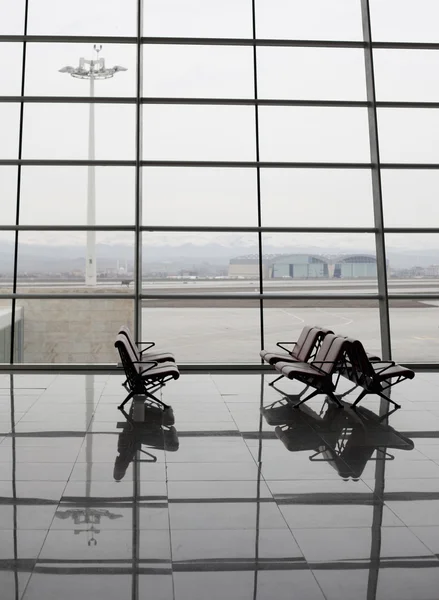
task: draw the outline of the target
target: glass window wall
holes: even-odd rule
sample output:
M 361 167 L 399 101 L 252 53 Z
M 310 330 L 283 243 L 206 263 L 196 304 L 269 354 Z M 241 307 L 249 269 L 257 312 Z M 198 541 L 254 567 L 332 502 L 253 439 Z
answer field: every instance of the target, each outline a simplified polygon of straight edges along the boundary
M 113 339 L 120 324 L 130 324 L 137 338 L 155 339 L 159 347 L 174 351 L 181 364 L 259 364 L 259 350 L 285 337 L 295 337 L 304 323 L 317 323 L 362 339 L 369 351 L 405 362 L 436 362 L 434 317 L 439 301 L 439 214 L 436 208 L 439 184 L 439 89 L 434 76 L 439 58 L 439 41 L 434 30 L 438 9 L 432 0 L 417 3 L 370 0 L 255 0 L 109 0 L 84 0 L 60 3 L 56 0 L 31 0 L 0 5 L 0 51 L 3 66 L 0 87 L 0 289 L 2 318 L 0 362 L 63 363 L 116 363 Z M 366 42 L 372 31 L 372 53 Z

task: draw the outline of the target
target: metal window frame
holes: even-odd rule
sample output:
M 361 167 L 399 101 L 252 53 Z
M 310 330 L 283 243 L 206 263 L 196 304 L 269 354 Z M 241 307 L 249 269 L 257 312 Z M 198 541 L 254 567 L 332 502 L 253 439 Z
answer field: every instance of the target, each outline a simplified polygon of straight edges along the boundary
M 52 294 L 20 292 L 17 269 L 19 231 L 101 231 L 130 232 L 134 233 L 135 287 L 133 293 L 85 294 L 68 292 L 55 295 L 60 299 L 96 299 L 133 300 L 135 307 L 135 332 L 140 338 L 142 301 L 147 299 L 166 300 L 251 299 L 259 303 L 261 348 L 264 344 L 264 300 L 375 300 L 379 309 L 383 357 L 390 358 L 391 351 L 389 300 L 418 300 L 439 299 L 439 293 L 389 293 L 386 271 L 386 255 L 385 236 L 392 233 L 409 234 L 438 234 L 439 227 L 386 227 L 384 222 L 381 183 L 381 170 L 439 170 L 439 163 L 384 163 L 380 162 L 377 122 L 377 108 L 406 108 L 439 109 L 439 102 L 417 102 L 377 101 L 375 92 L 373 54 L 374 49 L 403 50 L 439 50 L 439 43 L 427 42 L 377 42 L 372 39 L 369 0 L 361 0 L 363 40 L 313 40 L 256 38 L 256 0 L 251 1 L 252 38 L 156 37 L 142 35 L 143 0 L 137 0 L 136 32 L 134 36 L 27 35 L 28 0 L 25 0 L 24 35 L 0 35 L 0 43 L 19 43 L 23 45 L 21 72 L 21 95 L 0 96 L 0 103 L 16 103 L 20 105 L 19 132 L 19 149 L 17 158 L 0 160 L 0 166 L 17 166 L 16 216 L 14 224 L 0 226 L 0 231 L 14 232 L 14 268 L 12 293 L 0 294 L 0 298 L 11 300 L 12 308 L 11 353 L 9 365 L 0 365 L 0 370 L 13 368 L 18 371 L 47 369 L 47 365 L 14 365 L 14 332 L 16 301 L 22 299 L 52 299 Z M 244 232 L 256 234 L 259 252 L 259 291 L 254 293 L 145 293 L 142 288 L 142 237 L 145 232 Z M 264 291 L 262 254 L 264 233 L 362 233 L 375 235 L 378 277 L 376 292 L 369 294 L 279 293 Z M 50 225 L 20 225 L 21 169 L 27 166 L 87 166 L 91 164 L 98 166 L 135 168 L 135 221 L 133 225 L 118 226 Z M 142 170 L 148 167 L 181 168 L 227 168 L 254 169 L 257 180 L 257 225 L 244 227 L 183 226 L 143 225 L 142 206 Z M 375 221 L 372 227 L 262 227 L 262 202 L 260 180 L 261 169 L 285 169 L 313 169 L 368 170 L 372 177 L 372 195 Z M 136 115 L 135 160 L 89 160 L 22 159 L 24 106 L 28 103 L 84 104 L 91 103 L 135 105 Z M 254 107 L 256 156 L 254 161 L 142 160 L 142 110 L 144 105 L 176 105 L 245 106 Z M 259 110 L 260 106 L 361 108 L 368 110 L 371 162 L 339 162 L 261 161 L 259 154 Z M 28 45 L 35 43 L 104 43 L 132 45 L 136 47 L 136 96 L 132 97 L 32 96 L 25 96 L 26 60 Z M 147 45 L 165 45 L 234 46 L 253 47 L 253 98 L 213 98 L 146 97 L 142 95 L 143 50 Z M 341 48 L 363 50 L 366 70 L 366 98 L 357 101 L 259 98 L 257 49 L 261 47 Z M 78 365 L 59 365 L 62 370 L 102 371 L 115 365 Z M 245 366 L 233 364 L 220 367 L 231 372 L 258 368 L 255 364 Z M 220 365 L 187 365 L 185 368 L 203 371 Z M 429 362 L 416 366 L 427 368 L 433 367 Z M 50 369 L 59 367 L 51 364 Z

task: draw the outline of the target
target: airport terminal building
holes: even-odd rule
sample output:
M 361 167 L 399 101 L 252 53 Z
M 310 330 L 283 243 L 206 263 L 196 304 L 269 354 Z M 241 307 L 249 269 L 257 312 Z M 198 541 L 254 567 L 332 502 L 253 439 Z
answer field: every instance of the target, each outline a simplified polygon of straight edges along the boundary
M 281 278 L 302 279 L 343 279 L 376 278 L 377 274 L 376 256 L 365 254 L 352 254 L 328 256 L 298 253 L 296 254 L 280 254 L 263 257 L 262 266 L 264 279 L 277 279 Z M 259 270 L 259 259 L 253 255 L 230 259 L 229 278 L 252 278 L 258 276 Z

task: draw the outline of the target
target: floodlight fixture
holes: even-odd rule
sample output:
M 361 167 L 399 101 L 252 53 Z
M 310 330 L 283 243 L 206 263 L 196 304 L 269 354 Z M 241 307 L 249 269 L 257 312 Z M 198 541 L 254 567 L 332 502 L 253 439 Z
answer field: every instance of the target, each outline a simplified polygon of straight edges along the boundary
M 88 60 L 82 57 L 79 60 L 79 64 L 76 68 L 71 66 L 66 66 L 60 69 L 59 72 L 70 74 L 72 77 L 80 79 L 89 79 L 100 80 L 112 78 L 116 72 L 126 71 L 128 68 L 118 65 L 111 67 L 105 67 L 105 60 L 103 57 L 99 58 L 99 53 L 102 49 L 102 45 L 95 44 L 93 48 L 96 53 L 95 59 Z

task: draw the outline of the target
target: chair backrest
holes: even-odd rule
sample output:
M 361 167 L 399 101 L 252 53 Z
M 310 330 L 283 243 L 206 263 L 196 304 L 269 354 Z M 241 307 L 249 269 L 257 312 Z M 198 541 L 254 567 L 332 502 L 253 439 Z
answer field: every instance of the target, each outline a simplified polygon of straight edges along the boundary
M 133 352 L 132 348 L 124 334 L 118 334 L 115 342 L 115 346 L 119 353 L 121 360 L 130 389 L 134 390 L 139 386 L 139 382 L 141 382 L 139 365 L 136 364 L 137 358 Z
M 292 356 L 297 359 L 303 361 L 308 360 L 300 358 L 301 352 L 309 337 L 309 335 L 314 328 L 313 326 L 307 326 L 304 326 L 291 353 Z
M 318 368 L 329 375 L 332 374 L 342 359 L 347 345 L 345 338 L 331 334 L 327 334 L 324 339 L 322 344 L 314 360 L 311 364 Z
M 349 345 L 348 354 L 353 370 L 354 369 L 358 381 L 364 380 L 366 378 L 370 378 L 372 381 L 375 377 L 375 372 L 361 341 L 355 339 L 351 341 Z
M 120 327 L 118 334 L 121 334 L 125 336 L 128 342 L 131 347 L 133 354 L 137 357 L 136 360 L 139 360 L 139 356 L 140 356 L 138 348 L 135 342 L 131 332 L 129 328 L 124 325 Z
M 334 331 L 328 328 L 317 326 L 315 326 L 315 329 L 317 329 L 318 333 L 316 341 L 315 348 L 311 355 L 311 357 L 315 356 L 320 348 L 325 337 L 329 334 L 334 334 Z
M 308 326 L 303 329 L 301 334 L 291 354 L 300 362 L 307 362 L 310 358 L 315 348 L 319 332 L 317 328 Z M 304 335 L 305 330 L 306 330 L 306 334 Z

